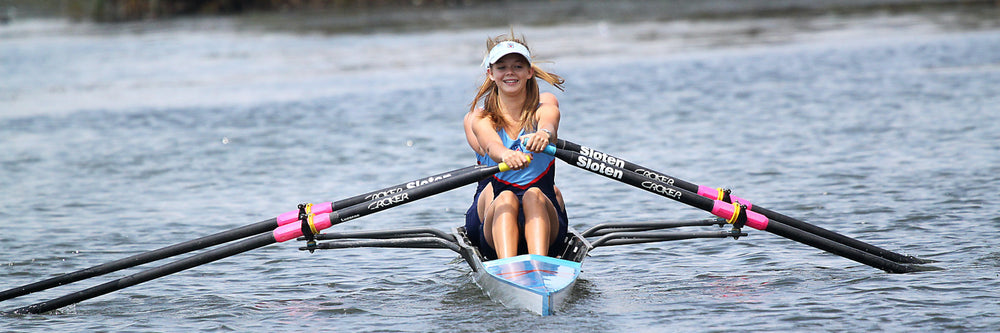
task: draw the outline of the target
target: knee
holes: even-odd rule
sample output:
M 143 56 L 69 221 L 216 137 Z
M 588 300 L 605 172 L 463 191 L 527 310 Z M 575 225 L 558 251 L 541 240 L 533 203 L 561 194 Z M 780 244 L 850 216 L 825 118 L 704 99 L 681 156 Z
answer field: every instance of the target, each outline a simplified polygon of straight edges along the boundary
M 534 188 L 530 188 L 526 191 L 522 200 L 525 205 L 534 205 L 539 206 L 545 204 L 547 200 L 547 198 L 543 192 L 540 189 L 532 187 Z
M 519 208 L 517 196 L 513 192 L 509 191 L 503 191 L 498 195 L 494 198 L 493 203 L 495 210 L 500 211 L 515 211 Z

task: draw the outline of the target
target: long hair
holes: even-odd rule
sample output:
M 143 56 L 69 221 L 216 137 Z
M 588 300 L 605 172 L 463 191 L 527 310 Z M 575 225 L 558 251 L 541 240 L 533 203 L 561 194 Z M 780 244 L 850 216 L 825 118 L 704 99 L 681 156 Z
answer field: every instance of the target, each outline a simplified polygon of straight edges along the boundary
M 562 91 L 565 80 L 558 75 L 543 70 L 536 65 L 537 61 L 531 61 L 531 67 L 534 71 L 534 77 L 526 82 L 526 98 L 522 107 L 521 117 L 518 121 L 520 130 L 534 131 L 536 125 L 533 120 L 539 103 L 540 95 L 539 87 L 536 78 L 542 79 Z M 485 114 L 496 128 L 506 127 L 507 122 L 502 115 L 499 98 L 499 89 L 495 82 L 487 77 L 481 85 L 470 107 L 470 112 L 475 110 L 481 100 Z M 487 39 L 487 54 L 495 46 L 501 42 L 512 41 L 519 43 L 528 47 L 523 35 L 519 38 L 515 37 L 512 28 L 509 34 Z

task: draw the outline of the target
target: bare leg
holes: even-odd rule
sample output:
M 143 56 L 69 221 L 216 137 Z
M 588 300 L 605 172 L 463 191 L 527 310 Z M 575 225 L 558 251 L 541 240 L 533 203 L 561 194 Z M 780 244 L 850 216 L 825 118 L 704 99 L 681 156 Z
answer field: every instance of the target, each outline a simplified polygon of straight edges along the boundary
M 558 186 L 552 186 L 560 209 L 565 212 L 566 208 L 562 193 Z M 559 227 L 559 222 L 557 213 L 553 212 L 555 217 L 553 220 L 553 230 L 557 230 L 552 234 L 552 240 L 553 242 L 557 240 Z
M 486 242 L 492 246 L 493 242 L 493 233 L 489 232 L 490 229 L 486 228 L 485 224 L 486 220 L 486 208 L 493 204 L 493 184 L 486 184 L 482 192 L 479 192 L 479 201 L 476 202 L 476 208 L 479 212 L 479 224 L 484 224 L 479 227 L 484 231 L 482 235 L 486 237 Z
M 556 239 L 559 225 L 557 214 L 553 205 L 543 193 L 537 188 L 530 188 L 525 193 L 522 200 L 525 218 L 525 237 L 529 253 L 540 255 L 548 255 L 547 251 L 550 245 Z
M 491 205 L 494 199 L 493 187 L 492 184 L 487 184 L 478 197 L 477 207 L 480 225 L 482 223 L 481 229 L 484 233 L 484 236 L 488 244 L 493 245 L 493 239 L 491 229 L 492 223 L 488 226 L 485 224 L 487 207 Z
M 493 247 L 496 251 L 498 258 L 505 258 L 517 255 L 517 246 L 520 234 L 517 222 L 518 213 L 520 208 L 517 196 L 509 191 L 504 191 L 497 196 L 487 208 L 486 213 L 486 218 L 484 224 L 484 232 L 489 232 L 493 236 L 487 238 L 489 245 Z

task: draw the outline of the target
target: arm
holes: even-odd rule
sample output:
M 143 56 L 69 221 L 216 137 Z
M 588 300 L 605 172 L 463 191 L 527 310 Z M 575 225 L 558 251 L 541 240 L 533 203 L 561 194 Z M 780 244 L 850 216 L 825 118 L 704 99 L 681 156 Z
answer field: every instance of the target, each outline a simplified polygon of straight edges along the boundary
M 482 155 L 486 155 L 483 148 L 479 144 L 472 127 L 475 120 L 482 117 L 482 109 L 477 108 L 476 110 L 468 113 L 465 115 L 463 123 L 464 129 L 467 141 L 469 145 L 477 154 Z
M 558 127 L 561 115 L 559 110 L 557 97 L 550 93 L 542 93 L 540 96 L 540 107 L 536 112 L 537 132 L 523 136 L 522 141 L 528 150 L 534 152 L 541 152 L 549 143 L 554 143 L 557 137 Z

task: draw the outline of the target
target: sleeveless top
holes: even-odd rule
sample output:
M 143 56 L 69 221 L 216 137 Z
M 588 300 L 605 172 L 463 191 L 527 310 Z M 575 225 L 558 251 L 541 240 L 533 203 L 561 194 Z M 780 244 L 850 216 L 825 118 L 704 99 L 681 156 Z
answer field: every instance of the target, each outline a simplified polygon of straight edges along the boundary
M 523 128 L 514 140 L 510 138 L 505 129 L 500 128 L 497 132 L 501 138 L 504 145 L 509 149 L 530 154 L 532 155 L 530 164 L 522 170 L 512 170 L 495 174 L 492 178 L 501 183 L 523 190 L 531 187 L 548 176 L 554 176 L 554 171 L 555 157 L 544 153 L 531 153 L 522 147 L 520 137 L 526 134 Z M 499 164 L 490 158 L 486 157 L 481 163 L 492 166 Z M 548 186 L 542 186 L 551 188 L 554 179 L 546 182 Z

